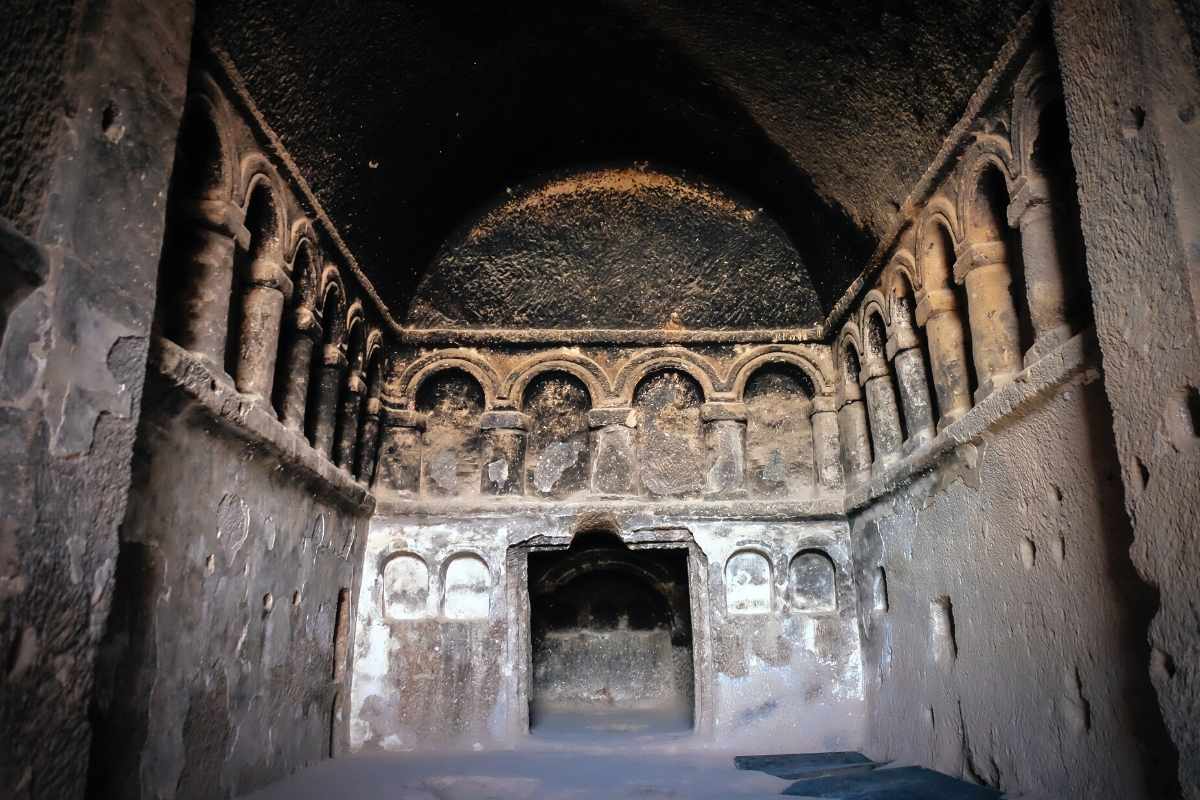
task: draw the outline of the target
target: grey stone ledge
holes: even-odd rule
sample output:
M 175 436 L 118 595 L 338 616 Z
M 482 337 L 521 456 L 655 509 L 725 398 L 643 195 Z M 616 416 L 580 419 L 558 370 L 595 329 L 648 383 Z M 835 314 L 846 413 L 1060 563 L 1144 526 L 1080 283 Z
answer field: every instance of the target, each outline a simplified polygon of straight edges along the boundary
M 367 487 L 336 466 L 312 447 L 304 436 L 284 426 L 272 412 L 262 407 L 262 401 L 239 393 L 226 376 L 215 374 L 201 358 L 168 339 L 156 336 L 149 359 L 149 376 L 165 382 L 169 390 L 184 399 L 189 406 L 218 424 L 219 429 L 274 456 L 285 469 L 290 471 L 320 494 L 326 496 L 359 514 L 369 514 L 375 509 L 375 498 Z M 153 409 L 144 409 L 144 413 L 153 413 Z
M 844 511 L 848 514 L 864 507 L 908 484 L 912 479 L 935 468 L 941 459 L 960 445 L 979 439 L 988 430 L 1062 385 L 1076 375 L 1089 369 L 1099 370 L 1099 356 L 1094 331 L 1089 329 L 1070 338 L 1016 375 L 1011 382 L 994 391 L 960 418 L 945 428 L 926 444 L 900 460 L 884 469 L 865 482 L 848 488 L 845 494 Z
M 836 492 L 806 499 L 770 500 L 755 499 L 750 500 L 656 499 L 639 496 L 624 498 L 581 498 L 577 500 L 540 500 L 527 497 L 463 498 L 441 500 L 426 499 L 393 501 L 380 497 L 378 515 L 428 518 L 497 517 L 528 516 L 545 517 L 571 517 L 599 513 L 637 520 L 657 518 L 706 520 L 746 520 L 789 521 L 826 518 L 839 520 L 843 518 L 842 499 Z

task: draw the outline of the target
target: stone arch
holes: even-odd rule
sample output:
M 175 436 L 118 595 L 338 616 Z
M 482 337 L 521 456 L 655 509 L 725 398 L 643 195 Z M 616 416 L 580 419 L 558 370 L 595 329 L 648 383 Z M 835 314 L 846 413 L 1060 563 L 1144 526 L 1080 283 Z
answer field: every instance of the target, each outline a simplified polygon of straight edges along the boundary
M 861 312 L 860 332 L 867 334 L 867 322 L 873 316 L 877 316 L 882 323 L 885 333 L 890 333 L 892 328 L 890 306 L 885 295 L 881 289 L 877 287 L 872 289 L 865 295 L 861 305 Z M 869 346 L 869 342 L 864 341 L 864 345 Z
M 423 382 L 432 375 L 447 369 L 458 369 L 472 376 L 481 388 L 488 408 L 492 408 L 498 395 L 499 378 L 493 367 L 474 351 L 465 349 L 450 349 L 427 354 L 415 360 L 404 368 L 396 382 L 401 397 L 407 405 L 415 402 L 416 394 Z
M 232 128 L 227 108 L 215 83 L 208 74 L 202 73 L 197 76 L 189 89 L 179 135 L 180 140 L 172 174 L 172 190 L 189 196 L 178 198 L 187 202 L 231 201 L 234 193 L 236 162 L 236 148 L 231 139 L 230 132 Z
M 316 307 L 321 280 L 322 262 L 321 250 L 315 239 L 303 231 L 298 234 L 294 232 L 292 241 L 296 244 L 288 260 L 288 270 L 291 274 L 294 285 L 292 307 L 304 306 L 311 309 Z
M 691 377 L 701 389 L 703 402 L 709 400 L 719 391 L 725 388 L 720 376 L 710 362 L 702 356 L 682 348 L 665 348 L 642 352 L 631 359 L 620 369 L 614 382 L 613 395 L 626 404 L 631 404 L 637 387 L 651 374 L 667 370 L 673 370 L 685 373 Z
M 771 560 L 768 552 L 758 547 L 742 547 L 731 554 L 723 566 L 727 613 L 733 615 L 759 615 L 770 614 L 773 608 L 774 581 Z
M 603 406 L 613 392 L 607 375 L 595 361 L 581 354 L 566 350 L 553 350 L 530 358 L 511 371 L 500 386 L 498 397 L 507 399 L 518 406 L 522 404 L 525 391 L 529 383 L 541 374 L 554 371 L 570 374 L 579 380 L 587 389 L 591 406 Z
M 361 370 L 365 367 L 368 327 L 361 302 L 356 298 L 350 304 L 345 313 L 344 329 L 346 333 L 345 338 L 350 370 Z
M 799 552 L 789 563 L 789 596 L 792 610 L 804 613 L 819 613 L 836 611 L 838 606 L 836 583 L 837 570 L 833 559 L 823 550 L 815 548 L 808 548 Z
M 421 489 L 424 494 L 445 497 L 477 494 L 480 490 L 483 442 L 479 418 L 487 407 L 486 392 L 468 363 L 445 359 L 432 364 L 414 377 L 412 402 L 415 409 L 424 415 L 425 425 L 422 435 Z
M 491 610 L 491 591 L 494 581 L 490 568 L 483 556 L 473 551 L 459 551 L 450 556 L 443 564 L 441 578 L 442 595 L 440 607 L 442 618 L 459 620 L 487 620 Z
M 705 446 L 701 411 L 705 398 L 703 387 L 690 373 L 667 364 L 660 364 L 657 369 L 647 372 L 635 386 L 631 396 L 631 404 L 636 413 L 637 464 L 643 488 L 653 496 L 681 497 L 701 495 L 705 486 Z
M 863 352 L 862 339 L 857 323 L 853 321 L 847 321 L 839 336 L 835 350 L 839 380 L 838 389 L 846 393 L 847 398 L 857 398 L 860 394 L 858 378 L 861 373 Z
M 924 209 L 917 228 L 917 267 L 918 277 L 916 289 L 928 291 L 950 287 L 953 282 L 953 271 L 956 250 L 960 241 L 957 213 L 953 204 L 942 195 L 931 200 Z
M 318 291 L 320 302 L 320 320 L 324 330 L 324 339 L 326 344 L 342 344 L 346 330 L 344 326 L 347 297 L 339 271 L 332 265 L 327 265 L 321 273 Z
M 826 395 L 831 394 L 835 379 L 824 366 L 819 364 L 806 353 L 799 350 L 780 345 L 770 345 L 754 349 L 742 356 L 730 367 L 728 384 L 734 396 L 740 400 L 744 400 L 746 384 L 756 371 L 767 364 L 790 364 L 804 373 L 812 384 L 815 395 Z
M 430 571 L 424 558 L 410 551 L 399 551 L 388 554 L 379 565 L 380 585 L 379 605 L 385 616 L 391 619 L 417 619 L 429 616 Z
M 1061 88 L 1051 62 L 1052 56 L 1041 50 L 1032 53 L 1022 68 L 1013 86 L 1011 114 L 1011 148 L 1014 159 L 1013 167 L 1015 175 L 1031 178 L 1040 172 L 1033 163 L 1035 145 L 1039 137 L 1042 115 L 1046 108 L 1061 99 Z
M 283 192 L 273 172 L 261 167 L 254 161 L 243 160 L 244 185 L 242 189 L 239 205 L 244 215 L 244 223 L 251 237 L 246 249 L 252 257 L 256 258 L 270 255 L 282 261 L 286 250 L 288 234 Z
M 541 497 L 563 497 L 588 489 L 591 458 L 590 428 L 588 415 L 593 405 L 592 392 L 577 371 L 548 368 L 556 362 L 541 362 L 538 368 L 525 373 L 521 394 L 511 398 L 526 413 L 530 424 L 526 439 L 526 485 L 529 493 Z
M 1000 185 L 992 186 L 989 182 L 999 180 L 1005 193 L 1010 194 L 1013 190 L 1012 151 L 1007 140 L 998 134 L 979 134 L 960 161 L 957 191 L 957 214 L 963 241 L 990 241 L 1003 238 L 1007 227 L 1007 203 L 1000 209 L 991 207 L 996 201 L 994 194 Z
M 751 493 L 761 496 L 796 496 L 813 491 L 816 483 L 815 450 L 811 418 L 817 391 L 808 372 L 791 360 L 762 360 L 748 377 L 739 396 L 746 408 L 745 441 L 745 479 Z
M 886 311 L 888 304 L 882 293 L 873 289 L 862 309 L 860 331 L 861 343 L 860 356 L 886 361 L 886 342 L 892 328 Z
M 894 252 L 884 270 L 880 283 L 881 290 L 889 302 L 889 314 L 895 313 L 891 303 L 895 296 L 898 288 L 905 283 L 912 288 L 914 297 L 919 284 L 917 264 L 914 253 L 905 247 Z
M 891 330 L 902 329 L 915 329 L 915 308 L 917 292 L 915 261 L 911 253 L 905 251 L 894 256 L 885 275 L 883 287 L 891 322 Z

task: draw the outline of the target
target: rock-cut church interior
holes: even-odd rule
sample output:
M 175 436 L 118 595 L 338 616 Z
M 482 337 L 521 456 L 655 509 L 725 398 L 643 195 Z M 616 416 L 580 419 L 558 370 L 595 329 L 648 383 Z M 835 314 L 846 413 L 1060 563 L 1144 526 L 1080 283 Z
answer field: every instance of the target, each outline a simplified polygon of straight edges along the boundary
M 1200 7 L 1195 0 L 765 0 L 483 4 L 371 0 L 11 0 L 0 19 L 0 797 L 16 800 L 185 800 L 191 798 L 724 798 L 1200 800 Z

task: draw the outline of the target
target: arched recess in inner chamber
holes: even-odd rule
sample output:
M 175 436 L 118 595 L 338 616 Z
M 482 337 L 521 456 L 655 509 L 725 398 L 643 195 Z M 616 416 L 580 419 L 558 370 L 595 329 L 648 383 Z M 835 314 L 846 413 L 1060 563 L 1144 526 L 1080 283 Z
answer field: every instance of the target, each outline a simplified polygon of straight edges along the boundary
M 463 370 L 452 368 L 437 372 L 423 382 L 416 392 L 416 409 L 426 415 L 426 425 L 422 441 L 421 487 L 422 494 L 438 496 L 470 495 L 479 493 L 481 450 L 480 417 L 485 403 L 483 391 L 476 379 Z
M 791 496 L 811 492 L 814 486 L 814 462 L 811 423 L 813 388 L 811 380 L 802 370 L 791 364 L 774 363 L 765 365 L 754 372 L 746 384 L 744 398 L 747 408 L 747 431 L 746 454 L 749 486 L 753 493 L 765 496 Z
M 532 421 L 527 441 L 526 462 L 528 492 L 536 496 L 560 498 L 588 489 L 590 460 L 588 413 L 592 404 L 587 389 L 579 379 L 565 372 L 553 371 L 540 374 L 530 382 L 524 393 L 523 408 Z
M 634 405 L 637 412 L 637 441 L 638 465 L 642 486 L 651 496 L 694 496 L 702 493 L 704 486 L 704 452 L 701 413 L 703 394 L 696 380 L 681 370 L 665 369 L 648 375 L 637 386 L 634 396 Z

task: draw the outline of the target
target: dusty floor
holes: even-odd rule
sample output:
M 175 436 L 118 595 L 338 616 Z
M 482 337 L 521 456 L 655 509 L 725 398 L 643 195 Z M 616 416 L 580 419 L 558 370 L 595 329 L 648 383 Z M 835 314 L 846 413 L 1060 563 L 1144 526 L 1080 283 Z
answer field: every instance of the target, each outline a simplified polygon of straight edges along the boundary
M 733 754 L 674 752 L 664 742 L 652 748 L 642 746 L 640 737 L 632 737 L 618 746 L 595 744 L 562 749 L 534 741 L 515 751 L 482 753 L 404 754 L 336 759 L 305 769 L 263 791 L 249 796 L 255 800 L 300 800 L 336 797 L 351 800 L 383 798 L 390 800 L 578 800 L 632 798 L 650 800 L 778 797 L 790 781 L 734 768 Z

